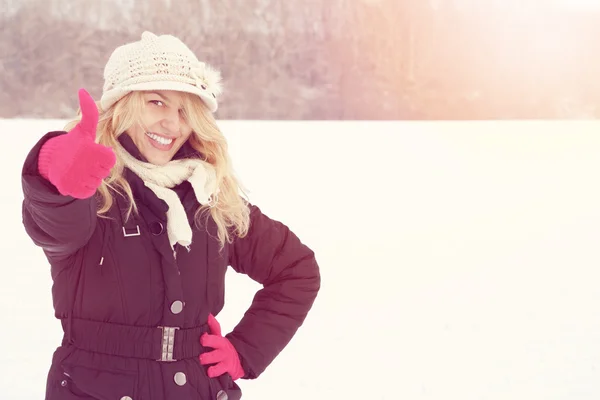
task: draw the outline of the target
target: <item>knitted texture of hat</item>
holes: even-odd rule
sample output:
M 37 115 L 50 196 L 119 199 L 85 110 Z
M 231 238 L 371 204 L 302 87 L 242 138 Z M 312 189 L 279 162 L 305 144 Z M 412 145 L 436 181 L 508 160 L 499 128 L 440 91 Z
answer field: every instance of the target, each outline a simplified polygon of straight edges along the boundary
M 101 102 L 102 109 L 106 109 L 131 91 L 148 90 L 171 90 L 187 92 L 198 95 L 213 113 L 218 108 L 217 97 L 222 93 L 221 76 L 220 72 L 203 62 L 200 62 L 193 52 L 179 39 L 170 35 L 164 35 L 158 36 L 150 32 L 144 32 L 140 41 L 126 44 L 116 48 L 109 58 L 104 71 L 104 84 Z

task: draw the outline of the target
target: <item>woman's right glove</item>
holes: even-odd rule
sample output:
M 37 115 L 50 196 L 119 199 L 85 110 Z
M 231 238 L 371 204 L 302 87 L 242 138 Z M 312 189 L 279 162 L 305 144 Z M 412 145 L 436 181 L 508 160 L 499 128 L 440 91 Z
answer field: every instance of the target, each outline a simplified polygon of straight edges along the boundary
M 61 195 L 82 199 L 91 197 L 109 174 L 116 161 L 116 156 L 111 148 L 95 143 L 96 132 L 99 116 L 97 107 L 94 101 L 87 91 L 79 89 L 79 100 L 82 117 L 80 122 L 70 131 L 66 134 L 51 138 L 41 147 L 38 157 L 38 169 L 41 175 L 55 186 Z

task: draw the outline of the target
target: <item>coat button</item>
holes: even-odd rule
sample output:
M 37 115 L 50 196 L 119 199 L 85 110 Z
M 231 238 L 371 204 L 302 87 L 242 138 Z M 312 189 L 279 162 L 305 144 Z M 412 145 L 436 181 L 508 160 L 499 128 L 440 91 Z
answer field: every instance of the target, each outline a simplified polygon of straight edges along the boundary
M 221 390 L 217 393 L 216 400 L 228 400 L 228 396 L 226 392 L 223 390 Z
M 67 382 L 66 380 L 62 380 L 60 384 L 61 384 L 62 388 L 63 387 L 67 386 Z
M 177 300 L 178 301 L 174 301 L 171 306 L 171 310 L 173 314 L 179 314 L 183 309 L 183 304 L 181 301 Z
M 159 221 L 154 221 L 150 223 L 149 228 L 150 232 L 154 235 L 157 236 L 163 233 L 164 229 L 164 228 L 163 224 Z
M 174 379 L 175 383 L 179 386 L 182 386 L 186 384 L 186 375 L 182 372 L 178 372 L 174 375 Z
M 129 396 L 124 396 L 119 400 L 134 400 Z

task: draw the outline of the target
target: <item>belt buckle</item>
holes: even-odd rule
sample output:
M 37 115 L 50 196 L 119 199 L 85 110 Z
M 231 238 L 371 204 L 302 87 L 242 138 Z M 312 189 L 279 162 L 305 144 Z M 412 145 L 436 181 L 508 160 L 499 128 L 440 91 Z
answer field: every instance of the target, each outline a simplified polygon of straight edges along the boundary
M 179 329 L 179 327 L 172 327 L 160 326 L 157 328 L 162 330 L 161 358 L 156 361 L 169 362 L 178 361 L 173 358 L 174 343 L 175 331 Z

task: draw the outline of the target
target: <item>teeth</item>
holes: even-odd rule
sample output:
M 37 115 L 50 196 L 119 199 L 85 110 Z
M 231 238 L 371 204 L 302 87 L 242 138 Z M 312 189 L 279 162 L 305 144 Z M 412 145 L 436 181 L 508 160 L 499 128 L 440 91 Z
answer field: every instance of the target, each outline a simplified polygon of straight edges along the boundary
M 146 132 L 146 135 L 157 142 L 164 145 L 169 145 L 174 140 L 172 139 L 167 139 L 159 136 L 152 133 Z

